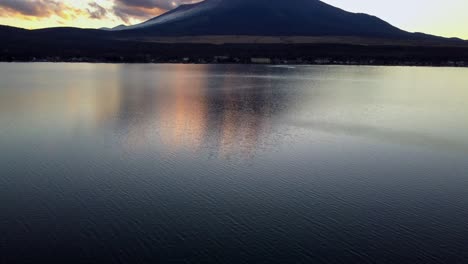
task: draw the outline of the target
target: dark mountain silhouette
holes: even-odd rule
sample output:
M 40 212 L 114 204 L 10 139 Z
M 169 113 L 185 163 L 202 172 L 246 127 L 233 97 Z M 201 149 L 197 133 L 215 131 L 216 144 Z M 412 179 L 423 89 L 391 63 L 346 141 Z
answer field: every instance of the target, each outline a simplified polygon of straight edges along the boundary
M 126 32 L 154 35 L 178 35 L 182 36 L 193 35 L 246 35 L 269 36 L 348 36 L 387 37 L 391 38 L 412 36 L 408 33 L 399 29 L 376 17 L 365 14 L 350 13 L 317 0 L 208 0 L 195 4 L 183 5 L 162 15 L 140 24 L 125 28 Z
M 140 24 L 130 26 L 120 25 L 113 28 L 89 29 L 67 28 L 50 28 L 35 30 L 24 30 L 12 27 L 0 26 L 0 35 L 5 35 L 15 38 L 45 38 L 50 37 L 59 38 L 105 38 L 135 40 L 145 37 L 172 36 L 220 36 L 233 35 L 240 36 L 244 35 L 251 36 L 321 36 L 325 37 L 334 36 L 410 40 L 438 40 L 443 41 L 448 39 L 420 33 L 410 33 L 400 29 L 374 16 L 358 13 L 352 13 L 335 7 L 318 0 L 207 0 L 194 4 L 182 5 L 157 17 Z

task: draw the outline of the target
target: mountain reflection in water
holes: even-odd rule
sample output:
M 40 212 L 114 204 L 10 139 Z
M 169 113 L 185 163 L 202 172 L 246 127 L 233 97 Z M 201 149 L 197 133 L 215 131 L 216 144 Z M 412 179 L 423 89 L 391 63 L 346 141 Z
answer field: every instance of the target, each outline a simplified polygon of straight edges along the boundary
M 157 263 L 161 262 L 220 263 L 465 263 L 468 258 L 466 247 L 468 208 L 468 133 L 468 108 L 467 69 L 444 68 L 303 66 L 276 67 L 239 65 L 139 65 L 47 64 L 0 64 L 0 202 L 1 214 L 0 263 L 68 263 L 71 255 L 75 263 Z
M 228 157 L 232 155 L 247 157 L 254 154 L 257 149 L 273 144 L 275 140 L 271 131 L 273 123 L 285 109 L 287 101 L 291 99 L 288 94 L 280 91 L 275 91 L 271 80 L 267 80 L 252 78 L 244 78 L 240 75 L 230 74 L 229 68 L 221 75 L 210 75 L 210 66 L 200 66 L 196 68 L 189 65 L 175 65 L 170 67 L 150 80 L 145 80 L 146 71 L 132 71 L 123 73 L 119 89 L 121 99 L 116 120 L 114 120 L 118 131 L 125 131 L 124 140 L 132 141 L 125 145 L 133 147 L 145 147 L 156 139 L 170 148 L 186 148 L 194 151 L 201 149 L 210 150 L 214 156 Z

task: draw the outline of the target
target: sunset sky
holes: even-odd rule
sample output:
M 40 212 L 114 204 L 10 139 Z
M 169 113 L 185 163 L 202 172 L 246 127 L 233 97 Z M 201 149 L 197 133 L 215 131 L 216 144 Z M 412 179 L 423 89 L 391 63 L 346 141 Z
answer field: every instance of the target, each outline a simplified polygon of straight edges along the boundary
M 198 0 L 99 0 L 93 1 L 85 0 L 0 0 L 0 24 L 26 28 L 30 29 L 59 26 L 68 26 L 89 28 L 112 27 L 121 24 L 134 24 L 156 16 L 183 3 L 195 2 Z M 379 17 L 405 30 L 422 32 L 449 37 L 460 37 L 468 40 L 468 15 L 468 0 L 448 0 L 444 1 L 428 0 L 381 0 L 377 1 L 361 0 L 325 0 L 325 2 L 350 11 L 368 13 Z

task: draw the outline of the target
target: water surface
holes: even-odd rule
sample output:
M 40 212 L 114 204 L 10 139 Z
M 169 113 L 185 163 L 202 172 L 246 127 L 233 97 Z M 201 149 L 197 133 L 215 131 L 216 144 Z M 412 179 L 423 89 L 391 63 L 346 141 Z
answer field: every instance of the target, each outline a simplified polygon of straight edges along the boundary
M 282 67 L 259 66 L 57 64 L 0 64 L 0 263 L 45 263 L 54 261 L 86 263 L 227 263 L 468 263 L 468 69 L 447 68 L 304 66 Z

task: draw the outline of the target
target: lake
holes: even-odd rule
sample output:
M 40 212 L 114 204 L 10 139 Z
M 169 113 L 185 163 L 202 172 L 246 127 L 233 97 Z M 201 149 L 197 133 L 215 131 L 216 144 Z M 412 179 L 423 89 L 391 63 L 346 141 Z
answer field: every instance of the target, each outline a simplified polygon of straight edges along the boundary
M 407 67 L 307 66 L 48 64 L 0 64 L 0 263 L 110 263 L 455 263 L 468 263 L 468 69 Z

